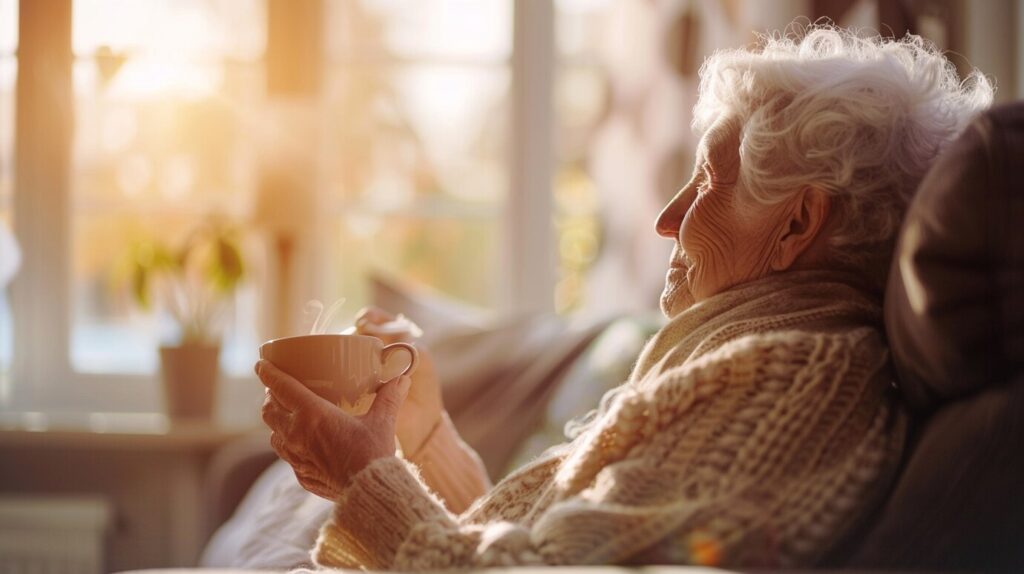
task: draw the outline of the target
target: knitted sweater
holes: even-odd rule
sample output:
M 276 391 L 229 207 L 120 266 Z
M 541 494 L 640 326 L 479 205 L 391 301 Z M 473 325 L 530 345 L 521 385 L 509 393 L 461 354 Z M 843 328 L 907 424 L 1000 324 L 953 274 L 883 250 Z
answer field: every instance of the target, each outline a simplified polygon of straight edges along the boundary
M 494 566 L 640 563 L 799 567 L 813 565 L 878 502 L 887 489 L 902 450 L 907 420 L 894 395 L 877 302 L 856 286 L 856 279 L 839 273 L 791 272 L 743 285 L 698 303 L 668 323 L 646 346 L 628 382 L 608 394 L 578 435 L 505 478 L 456 517 L 426 487 L 415 466 L 397 457 L 378 458 L 354 477 L 337 503 L 333 518 L 323 527 L 314 555 L 319 566 L 406 570 Z

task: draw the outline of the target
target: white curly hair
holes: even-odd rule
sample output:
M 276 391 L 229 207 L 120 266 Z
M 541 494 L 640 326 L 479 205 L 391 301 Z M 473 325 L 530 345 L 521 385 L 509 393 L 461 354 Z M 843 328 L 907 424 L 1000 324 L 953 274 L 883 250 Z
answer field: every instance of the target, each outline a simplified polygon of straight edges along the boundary
M 872 273 L 876 280 L 884 281 L 895 237 L 910 198 L 936 156 L 956 137 L 976 113 L 991 105 L 994 89 L 992 82 L 976 69 L 961 82 L 953 64 L 928 41 L 910 34 L 901 39 L 859 36 L 854 32 L 823 22 L 791 25 L 786 32 L 760 36 L 755 48 L 722 50 L 707 58 L 700 71 L 699 98 L 694 110 L 693 127 L 700 135 L 725 113 L 737 118 L 741 126 L 739 154 L 741 166 L 737 188 L 760 204 L 774 204 L 810 185 L 830 193 L 839 220 L 831 242 L 833 260 Z

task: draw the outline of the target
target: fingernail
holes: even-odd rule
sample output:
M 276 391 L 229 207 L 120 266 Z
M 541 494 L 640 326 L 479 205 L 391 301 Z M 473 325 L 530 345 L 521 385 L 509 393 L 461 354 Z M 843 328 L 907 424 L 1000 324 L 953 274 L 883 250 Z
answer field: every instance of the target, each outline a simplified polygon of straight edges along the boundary
M 260 375 L 262 370 L 262 364 L 263 362 L 264 361 L 260 360 L 256 362 L 255 367 L 255 371 L 257 375 Z

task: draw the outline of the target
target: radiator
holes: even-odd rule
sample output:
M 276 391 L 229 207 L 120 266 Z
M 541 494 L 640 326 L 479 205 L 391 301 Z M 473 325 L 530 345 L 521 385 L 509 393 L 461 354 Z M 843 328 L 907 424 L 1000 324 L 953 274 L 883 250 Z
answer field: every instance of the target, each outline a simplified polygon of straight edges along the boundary
M 0 496 L 0 574 L 102 574 L 104 567 L 104 543 L 111 512 L 106 499 L 89 497 L 62 498 L 20 497 Z

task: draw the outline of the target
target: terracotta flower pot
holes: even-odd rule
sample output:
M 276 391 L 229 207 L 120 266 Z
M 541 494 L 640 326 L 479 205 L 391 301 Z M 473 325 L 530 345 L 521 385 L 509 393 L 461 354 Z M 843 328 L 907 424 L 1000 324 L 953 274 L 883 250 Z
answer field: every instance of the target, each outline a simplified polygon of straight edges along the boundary
M 166 411 L 171 419 L 190 419 L 211 420 L 214 410 L 219 370 L 218 363 L 220 347 L 216 345 L 187 344 L 180 346 L 161 346 L 160 351 L 161 365 Z

